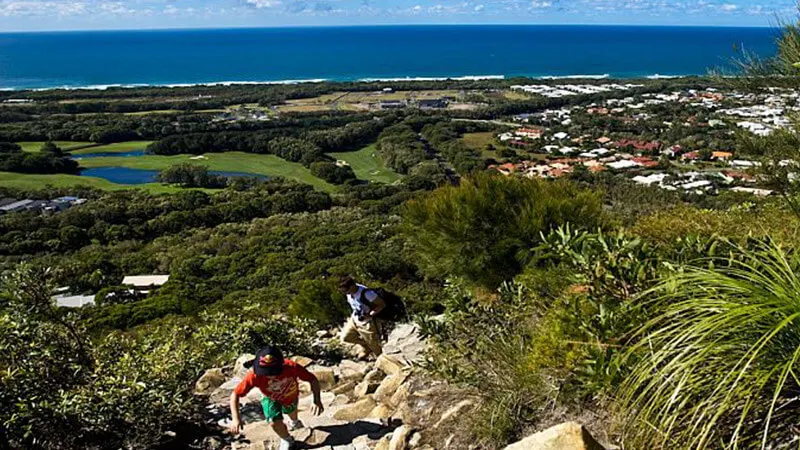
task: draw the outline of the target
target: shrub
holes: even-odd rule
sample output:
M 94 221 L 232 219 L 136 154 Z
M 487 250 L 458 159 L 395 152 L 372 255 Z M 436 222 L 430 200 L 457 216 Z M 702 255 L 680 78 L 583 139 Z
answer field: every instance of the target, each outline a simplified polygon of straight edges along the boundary
M 96 333 L 90 341 L 88 333 L 79 324 L 73 311 L 64 312 L 56 309 L 51 300 L 52 273 L 23 265 L 4 280 L 6 306 L 0 312 L 0 414 L 0 446 L 11 448 L 39 448 L 50 449 L 73 448 L 151 448 L 160 444 L 173 449 L 165 432 L 188 421 L 196 421 L 204 405 L 192 393 L 195 380 L 207 367 L 228 363 L 243 352 L 251 352 L 268 342 L 282 347 L 288 354 L 297 353 L 312 354 L 311 339 L 313 334 L 307 321 L 274 317 L 266 318 L 254 312 L 263 310 L 262 305 L 238 303 L 235 312 L 202 313 L 197 317 L 174 318 L 130 332 Z
M 296 316 L 311 319 L 323 326 L 328 326 L 340 323 L 345 319 L 350 311 L 345 297 L 339 293 L 331 281 L 319 280 L 304 280 L 300 285 L 298 294 L 292 300 L 289 306 L 289 312 Z
M 728 255 L 707 261 L 701 260 L 669 275 L 645 297 L 657 313 L 637 334 L 638 342 L 628 353 L 635 363 L 632 374 L 626 380 L 620 394 L 619 414 L 626 423 L 625 443 L 632 448 L 774 448 L 791 445 L 800 409 L 796 401 L 799 383 L 796 375 L 800 367 L 800 275 L 800 255 L 765 242 L 752 248 L 738 248 Z
M 349 180 L 354 180 L 356 177 L 352 169 L 349 165 L 343 165 L 341 166 L 332 162 L 324 161 L 320 161 L 311 163 L 310 170 L 313 175 L 326 181 L 333 184 L 343 184 Z
M 530 341 L 537 319 L 532 303 L 525 289 L 516 285 L 507 285 L 498 291 L 496 298 L 486 301 L 476 300 L 468 290 L 456 283 L 449 288 L 444 319 L 439 320 L 422 318 L 420 323 L 423 335 L 429 336 L 432 346 L 427 359 L 426 369 L 456 384 L 470 388 L 481 398 L 471 428 L 475 437 L 487 448 L 497 448 L 518 437 L 526 426 L 545 415 L 546 408 L 553 403 L 558 391 L 558 382 L 547 370 L 533 365 Z
M 518 179 L 486 174 L 480 174 L 462 181 L 461 185 L 440 188 L 419 199 L 408 202 L 404 211 L 404 230 L 419 258 L 420 265 L 431 276 L 443 278 L 451 276 L 463 277 L 476 284 L 493 288 L 512 278 L 522 270 L 527 252 L 540 241 L 540 234 L 565 223 L 572 223 L 581 228 L 595 228 L 603 223 L 600 198 L 598 194 L 583 190 L 566 181 L 552 182 L 536 179 Z
M 227 178 L 210 174 L 207 167 L 188 163 L 174 165 L 160 171 L 157 178 L 161 183 L 178 184 L 184 187 L 223 188 L 227 185 Z

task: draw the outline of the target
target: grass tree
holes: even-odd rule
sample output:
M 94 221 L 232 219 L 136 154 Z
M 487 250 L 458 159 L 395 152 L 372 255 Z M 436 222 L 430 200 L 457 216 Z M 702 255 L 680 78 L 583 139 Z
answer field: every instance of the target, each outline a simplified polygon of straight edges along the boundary
M 634 368 L 622 386 L 619 401 L 626 428 L 624 435 L 626 448 L 664 448 L 687 449 L 716 448 L 775 448 L 796 438 L 800 407 L 800 255 L 765 242 L 754 249 L 738 248 L 725 258 L 705 260 L 674 273 L 647 294 L 648 304 L 659 312 L 637 334 L 637 343 L 627 355 Z

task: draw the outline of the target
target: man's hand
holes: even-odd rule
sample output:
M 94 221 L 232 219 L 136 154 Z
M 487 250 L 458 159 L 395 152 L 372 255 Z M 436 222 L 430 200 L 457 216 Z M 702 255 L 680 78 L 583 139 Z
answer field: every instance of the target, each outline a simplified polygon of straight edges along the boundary
M 241 430 L 242 430 L 242 426 L 241 422 L 237 420 L 233 420 L 230 425 L 229 428 L 229 432 L 233 435 L 238 435 Z
M 315 401 L 311 409 L 312 415 L 313 413 L 316 417 L 317 416 L 321 415 L 324 411 L 324 407 L 321 401 L 322 400 L 315 400 Z

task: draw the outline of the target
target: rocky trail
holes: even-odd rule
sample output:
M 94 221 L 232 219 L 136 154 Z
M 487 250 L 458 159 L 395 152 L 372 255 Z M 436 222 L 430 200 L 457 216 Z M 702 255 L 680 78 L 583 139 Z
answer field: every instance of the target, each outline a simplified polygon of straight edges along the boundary
M 313 400 L 307 383 L 300 383 L 299 416 L 305 427 L 292 433 L 299 449 L 350 450 L 429 450 L 451 448 L 474 448 L 473 444 L 459 439 L 460 418 L 474 407 L 477 400 L 462 392 L 443 383 L 429 379 L 418 368 L 426 343 L 420 338 L 417 326 L 413 324 L 401 324 L 392 331 L 384 348 L 384 353 L 374 362 L 363 362 L 346 359 L 333 366 L 322 365 L 307 357 L 297 356 L 292 359 L 308 368 L 320 381 L 325 412 L 319 416 L 313 416 L 310 411 Z M 225 434 L 226 440 L 211 438 L 214 442 L 206 442 L 206 448 L 241 450 L 273 450 L 278 448 L 278 438 L 264 419 L 260 402 L 262 394 L 256 388 L 241 402 L 241 415 L 244 425 L 244 431 L 236 437 Z M 248 370 L 244 365 L 254 355 L 241 355 L 233 367 L 210 369 L 197 381 L 196 392 L 208 396 L 208 422 L 226 430 L 230 420 L 229 395 Z M 582 427 L 572 422 L 533 435 L 509 447 L 515 450 L 530 449 L 553 450 L 603 450 Z

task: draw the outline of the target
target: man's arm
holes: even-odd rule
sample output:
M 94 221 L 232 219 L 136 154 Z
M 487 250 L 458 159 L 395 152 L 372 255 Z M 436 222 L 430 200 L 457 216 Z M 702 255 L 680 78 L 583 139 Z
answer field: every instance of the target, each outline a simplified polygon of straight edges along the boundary
M 230 400 L 230 406 L 232 418 L 231 424 L 229 428 L 230 433 L 234 435 L 238 434 L 242 428 L 240 419 L 239 402 L 240 397 L 235 391 L 231 393 Z
M 385 300 L 376 293 L 374 299 L 370 301 L 371 309 L 368 315 L 368 319 L 372 319 L 383 310 L 386 306 Z
M 315 376 L 309 381 L 314 399 L 314 405 L 312 408 L 312 413 L 315 415 L 320 415 L 324 411 L 324 407 L 322 403 L 321 396 L 321 388 L 318 380 Z

